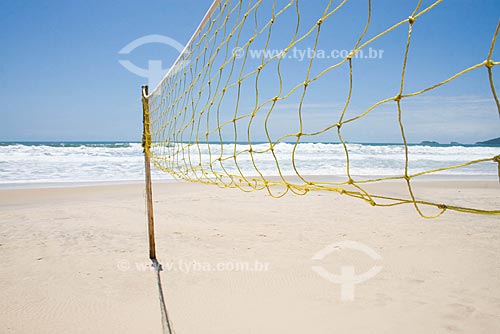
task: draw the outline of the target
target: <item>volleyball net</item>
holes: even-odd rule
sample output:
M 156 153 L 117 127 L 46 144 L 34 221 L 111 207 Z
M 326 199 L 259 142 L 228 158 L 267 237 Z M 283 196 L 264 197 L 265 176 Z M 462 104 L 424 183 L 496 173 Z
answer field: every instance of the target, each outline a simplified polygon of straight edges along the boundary
M 372 1 L 365 1 L 364 10 L 351 17 L 349 9 L 353 1 L 319 1 L 313 6 L 306 1 L 293 0 L 287 1 L 215 0 L 183 51 L 158 86 L 150 92 L 143 91 L 145 120 L 143 143 L 146 153 L 157 168 L 183 180 L 236 188 L 246 191 L 265 190 L 273 197 L 280 197 L 290 192 L 299 195 L 314 191 L 331 191 L 361 199 L 374 206 L 413 205 L 422 217 L 437 217 L 447 210 L 472 213 L 500 215 L 500 211 L 462 206 L 420 198 L 414 191 L 413 180 L 481 165 L 500 166 L 500 155 L 493 150 L 485 156 L 449 165 L 435 165 L 431 168 L 412 165 L 412 153 L 416 148 L 408 143 L 405 120 L 407 101 L 430 95 L 435 91 L 478 72 L 490 98 L 491 113 L 500 115 L 500 106 L 494 83 L 494 67 L 500 63 L 492 58 L 500 25 L 492 28 L 488 53 L 478 62 L 414 90 L 408 73 L 413 51 L 412 40 L 420 22 L 444 1 L 438 0 L 426 5 L 420 0 L 405 16 L 394 22 L 374 22 Z M 385 114 L 393 124 L 373 123 L 373 129 L 391 128 L 398 135 L 398 143 L 393 147 L 398 158 L 399 171 L 371 175 L 358 161 L 352 162 L 360 148 L 349 129 L 364 121 L 370 130 L 371 116 Z M 381 53 L 377 47 L 391 38 L 402 47 L 390 69 L 373 70 Z M 406 197 L 369 192 L 370 184 L 401 181 L 407 190 Z M 365 86 L 371 81 L 377 94 L 368 94 L 357 86 Z M 346 50 L 324 51 L 337 40 Z M 353 101 L 361 95 L 366 95 L 367 106 Z M 369 151 L 363 166 L 370 167 Z M 392 74 L 393 81 L 385 78 L 384 74 Z M 432 207 L 428 214 L 424 206 Z

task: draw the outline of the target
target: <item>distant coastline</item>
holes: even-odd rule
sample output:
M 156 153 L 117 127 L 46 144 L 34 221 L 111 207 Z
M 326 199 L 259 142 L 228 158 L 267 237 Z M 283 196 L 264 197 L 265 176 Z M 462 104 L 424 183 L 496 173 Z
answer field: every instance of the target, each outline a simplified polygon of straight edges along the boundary
M 464 144 L 457 142 L 453 141 L 449 144 L 446 144 L 440 143 L 436 141 L 423 141 L 418 144 L 418 145 L 427 146 L 433 146 L 437 147 L 442 146 L 477 146 L 496 147 L 500 147 L 500 137 L 492 139 L 485 141 L 477 142 L 474 144 Z M 408 144 L 411 145 L 415 145 L 413 144 Z
M 477 142 L 476 145 L 485 146 L 489 146 L 500 147 L 500 137 L 497 138 L 481 142 Z

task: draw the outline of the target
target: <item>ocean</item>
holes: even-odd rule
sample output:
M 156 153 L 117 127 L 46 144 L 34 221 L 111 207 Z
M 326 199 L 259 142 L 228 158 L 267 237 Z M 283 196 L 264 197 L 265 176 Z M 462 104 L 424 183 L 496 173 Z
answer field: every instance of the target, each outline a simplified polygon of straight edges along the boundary
M 0 187 L 5 188 L 22 186 L 141 182 L 144 178 L 144 164 L 141 144 L 136 142 L 45 142 L 13 143 L 0 143 Z M 389 176 L 402 175 L 404 168 L 404 149 L 402 145 L 392 144 L 348 144 L 351 166 L 351 174 L 365 178 L 377 176 Z M 473 160 L 493 157 L 500 154 L 500 147 L 485 147 L 470 145 L 436 145 L 432 146 L 418 145 L 409 145 L 410 173 L 464 163 Z M 296 151 L 295 162 L 301 175 L 321 176 L 330 175 L 338 177 L 345 176 L 345 156 L 341 143 L 300 143 Z M 441 172 L 436 175 L 446 178 L 477 180 L 498 180 L 498 168 L 496 163 L 486 162 L 467 167 Z M 294 175 L 293 166 L 291 162 L 292 144 L 280 143 L 275 148 L 284 175 Z M 269 154 L 255 155 L 255 163 L 265 176 L 276 176 L 277 172 L 274 160 Z M 251 159 L 240 156 L 237 161 L 246 175 L 256 175 Z M 173 180 L 171 176 L 152 167 L 152 176 L 154 180 Z M 202 145 L 202 160 L 206 162 L 209 156 L 206 145 Z M 224 144 L 224 152 L 232 152 L 234 145 Z M 220 145 L 211 144 L 212 154 L 217 153 Z M 256 144 L 253 149 L 265 148 L 269 144 Z M 243 150 L 248 145 L 238 144 L 236 150 Z M 236 170 L 228 161 L 228 171 Z

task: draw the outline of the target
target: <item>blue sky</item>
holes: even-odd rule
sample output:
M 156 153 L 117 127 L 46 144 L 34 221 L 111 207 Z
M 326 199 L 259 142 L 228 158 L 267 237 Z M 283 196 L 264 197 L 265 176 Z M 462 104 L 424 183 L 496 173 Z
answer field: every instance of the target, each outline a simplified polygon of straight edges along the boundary
M 133 1 L 31 1 L 1 1 L 0 6 L 0 76 L 2 84 L 0 91 L 0 141 L 87 141 L 140 140 L 142 123 L 139 87 L 148 81 L 128 71 L 117 61 L 128 60 L 140 67 L 147 67 L 149 60 L 161 60 L 165 68 L 178 57 L 178 51 L 170 46 L 155 44 L 143 45 L 125 56 L 117 53 L 130 42 L 143 36 L 154 34 L 168 36 L 183 44 L 187 42 L 212 1 L 192 1 L 152 0 L 144 4 Z M 485 59 L 500 15 L 500 3 L 496 0 L 447 0 L 416 22 L 407 77 L 407 93 L 425 88 Z M 470 143 L 500 136 L 500 121 L 488 85 L 485 69 L 480 69 L 448 85 L 405 105 L 405 122 L 410 141 L 435 140 L 444 142 L 455 141 Z M 407 27 L 403 27 L 374 43 L 373 48 L 384 50 L 383 59 L 362 60 L 355 64 L 355 89 L 351 113 L 357 113 L 382 98 L 392 96 L 397 87 Z M 364 22 L 367 1 L 351 0 L 345 8 L 322 32 L 322 47 L 326 49 L 345 49 Z M 359 142 L 398 142 L 399 136 L 393 108 L 385 107 L 345 129 L 346 139 Z M 345 87 L 345 80 L 335 80 L 336 72 L 307 99 L 308 123 L 312 129 L 324 123 L 330 111 L 342 102 L 342 97 L 330 93 L 332 87 L 341 92 Z M 417 1 L 373 0 L 373 22 L 368 33 L 369 37 L 408 16 Z M 322 13 L 326 1 L 303 1 L 304 23 Z M 288 109 L 292 113 L 296 105 L 291 101 L 280 106 L 283 116 Z M 276 39 L 285 38 L 289 32 L 285 28 L 274 30 Z M 294 131 L 294 125 L 283 120 L 284 131 Z M 318 66 L 328 66 L 328 60 L 319 60 Z M 256 140 L 263 139 L 257 129 Z M 495 84 L 500 88 L 500 81 L 496 77 Z M 493 58 L 499 61 L 497 50 Z M 498 68 L 493 71 L 498 78 Z M 432 1 L 424 1 L 424 7 Z

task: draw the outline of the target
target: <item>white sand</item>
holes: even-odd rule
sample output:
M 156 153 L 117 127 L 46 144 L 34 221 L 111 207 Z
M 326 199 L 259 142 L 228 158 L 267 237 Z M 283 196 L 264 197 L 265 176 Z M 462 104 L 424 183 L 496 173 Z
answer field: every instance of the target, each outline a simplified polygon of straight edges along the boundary
M 303 197 L 290 195 L 278 200 L 270 198 L 265 192 L 244 193 L 238 190 L 186 183 L 155 184 L 155 199 L 158 259 L 165 269 L 161 274 L 169 314 L 177 334 L 224 333 L 500 333 L 500 217 L 482 216 L 449 212 L 436 220 L 422 220 L 410 205 L 390 208 L 374 208 L 360 201 L 332 193 L 316 192 Z M 162 326 L 156 275 L 148 259 L 143 190 L 140 185 L 18 190 L 0 190 L 0 333 L 162 333 Z M 471 204 L 487 208 L 498 208 L 500 201 L 500 186 L 498 182 L 464 183 L 459 191 L 452 188 L 452 183 L 434 182 L 419 186 L 419 193 L 438 199 L 447 198 L 458 204 Z M 341 300 L 340 286 L 324 279 L 310 268 L 318 264 L 332 273 L 340 274 L 341 266 L 352 265 L 361 274 L 377 264 L 383 268 L 376 276 L 354 287 L 354 301 Z M 372 248 L 382 259 L 374 260 L 357 250 L 342 249 L 316 261 L 310 259 L 326 246 L 341 241 L 353 241 Z M 267 271 L 231 271 L 226 268 L 245 261 L 267 267 Z M 186 264 L 195 262 L 196 266 L 187 269 Z M 225 269 L 208 271 L 208 266 Z M 399 191 L 390 187 L 386 191 L 395 193 Z

